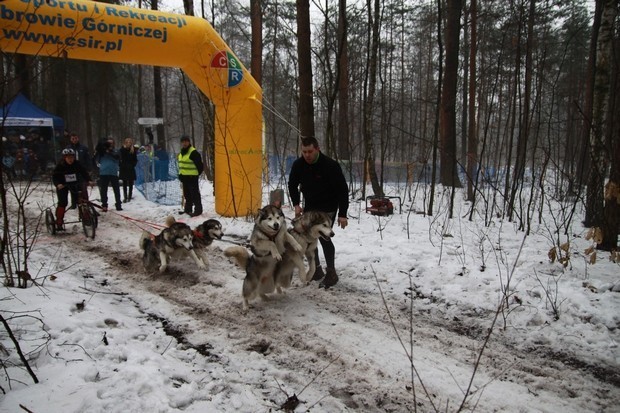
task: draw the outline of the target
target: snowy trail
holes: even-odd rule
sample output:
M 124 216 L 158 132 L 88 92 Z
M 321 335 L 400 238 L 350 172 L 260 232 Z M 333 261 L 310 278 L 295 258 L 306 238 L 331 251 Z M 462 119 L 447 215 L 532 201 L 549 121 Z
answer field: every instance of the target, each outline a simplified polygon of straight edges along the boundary
M 114 278 L 113 289 L 129 293 L 143 311 L 163 317 L 195 347 L 208 349 L 209 358 L 225 371 L 226 392 L 240 393 L 251 392 L 254 397 L 265 401 L 264 410 L 282 405 L 289 395 L 297 394 L 304 407 L 316 411 L 364 410 L 394 412 L 414 409 L 414 397 L 411 391 L 411 366 L 390 322 L 374 279 L 344 275 L 337 287 L 327 291 L 317 289 L 317 283 L 302 287 L 297 279 L 291 289 L 267 302 L 256 301 L 247 313 L 242 312 L 240 294 L 243 272 L 223 257 L 221 250 L 227 244 L 217 243 L 211 250 L 211 264 L 208 272 L 189 269 L 190 261 L 173 263 L 166 274 L 149 275 L 143 272 L 138 247 L 139 229 L 135 238 L 126 237 L 126 221 L 119 217 L 110 216 L 100 225 L 96 240 L 87 242 L 79 235 L 69 235 L 62 239 L 108 265 L 96 278 Z M 547 354 L 524 350 L 511 343 L 509 337 L 496 328 L 485 351 L 473 385 L 469 408 L 476 406 L 477 411 L 521 412 L 526 411 L 607 411 L 620 404 L 617 373 L 603 370 L 593 373 L 586 363 L 564 362 Z M 460 404 L 485 334 L 480 325 L 490 326 L 493 314 L 478 314 L 470 309 L 462 309 L 463 315 L 457 321 L 446 314 L 421 312 L 413 302 L 413 321 L 409 315 L 410 302 L 404 291 L 391 291 L 389 284 L 381 283 L 394 323 L 408 347 L 410 325 L 413 329 L 413 362 L 430 395 L 431 403 L 416 379 L 415 394 L 420 411 L 454 409 Z M 173 305 L 173 314 L 159 314 L 157 304 L 159 297 Z M 518 405 L 501 397 L 507 391 L 521 395 Z M 43 241 L 52 244 L 62 241 L 44 237 Z M 558 394 L 565 404 L 558 407 Z M 374 349 L 381 349 L 382 355 L 373 354 Z M 608 382 L 601 381 L 598 377 L 607 377 Z M 572 359 L 568 353 L 565 362 Z

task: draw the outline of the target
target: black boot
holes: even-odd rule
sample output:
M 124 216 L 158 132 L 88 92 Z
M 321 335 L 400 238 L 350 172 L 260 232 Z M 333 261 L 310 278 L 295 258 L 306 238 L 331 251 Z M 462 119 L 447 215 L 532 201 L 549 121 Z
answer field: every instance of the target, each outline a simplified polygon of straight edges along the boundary
M 314 281 L 318 281 L 322 279 L 325 275 L 325 273 L 323 271 L 321 266 L 317 266 L 315 271 L 313 275 L 311 280 Z
M 321 282 L 319 286 L 319 288 L 323 288 L 327 289 L 331 287 L 336 284 L 339 280 L 338 276 L 334 268 L 327 268 L 325 278 Z
M 131 185 L 130 187 L 129 185 L 128 193 L 127 202 L 130 202 L 132 198 L 133 189 L 133 185 Z

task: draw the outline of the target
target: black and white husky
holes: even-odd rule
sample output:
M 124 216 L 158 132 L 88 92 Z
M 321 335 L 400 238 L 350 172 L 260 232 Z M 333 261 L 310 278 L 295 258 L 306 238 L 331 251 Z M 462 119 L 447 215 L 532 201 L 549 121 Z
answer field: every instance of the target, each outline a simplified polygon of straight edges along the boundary
M 220 240 L 223 235 L 222 225 L 217 219 L 208 219 L 194 228 L 192 242 L 194 252 L 204 264 L 206 269 L 208 269 L 209 265 L 207 250 L 214 240 Z M 191 256 L 188 250 L 182 249 L 178 249 L 172 253 L 172 257 L 177 258 L 181 258 L 185 256 Z M 168 217 L 167 223 L 175 222 L 173 217 Z
M 199 268 L 206 269 L 206 265 L 196 254 L 193 243 L 194 234 L 191 228 L 185 223 L 175 222 L 173 217 L 168 217 L 166 221 L 167 225 L 158 235 L 154 235 L 144 230 L 140 239 L 139 245 L 143 252 L 143 265 L 148 272 L 153 272 L 158 266 L 159 272 L 164 272 L 168 265 L 169 259 L 175 256 L 185 254 L 191 257 Z
M 230 247 L 225 250 L 226 256 L 235 258 L 238 265 L 247 272 L 243 284 L 242 292 L 244 309 L 249 308 L 249 301 L 257 297 L 267 299 L 266 294 L 274 292 L 276 288 L 274 280 L 274 275 L 277 264 L 282 260 L 282 254 L 286 252 L 287 245 L 295 251 L 301 251 L 302 247 L 287 230 L 286 219 L 281 209 L 273 205 L 269 205 L 259 210 L 255 218 L 255 224 L 250 239 L 252 254 L 245 248 L 240 246 Z

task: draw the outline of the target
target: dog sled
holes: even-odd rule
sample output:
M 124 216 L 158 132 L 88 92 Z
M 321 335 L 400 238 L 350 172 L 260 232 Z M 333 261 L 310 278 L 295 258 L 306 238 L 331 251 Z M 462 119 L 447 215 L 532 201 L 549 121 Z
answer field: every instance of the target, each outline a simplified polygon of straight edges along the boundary
M 56 235 L 58 231 L 63 231 L 66 224 L 76 224 L 81 223 L 84 234 L 87 238 L 95 239 L 96 229 L 98 225 L 98 214 L 93 203 L 78 196 L 77 207 L 78 217 L 78 221 L 64 221 L 61 229 L 57 228 L 57 224 L 56 217 L 51 207 L 45 210 L 45 223 L 47 231 L 50 235 Z

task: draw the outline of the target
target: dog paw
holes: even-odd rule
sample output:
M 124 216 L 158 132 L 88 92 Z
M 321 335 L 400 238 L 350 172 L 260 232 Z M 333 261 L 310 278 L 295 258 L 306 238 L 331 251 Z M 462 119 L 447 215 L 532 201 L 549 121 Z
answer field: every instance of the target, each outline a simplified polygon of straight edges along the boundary
M 277 252 L 273 253 L 272 254 L 274 259 L 278 261 L 281 261 L 282 259 L 282 255 Z
M 167 266 L 165 265 L 161 265 L 159 268 L 159 272 L 162 273 L 166 270 Z

